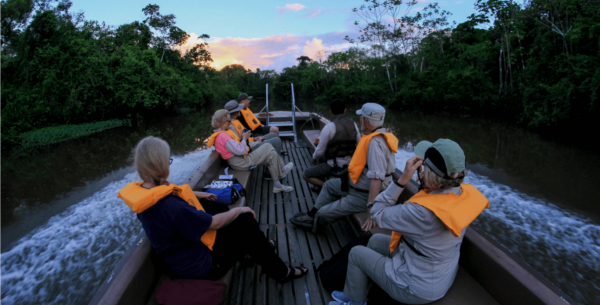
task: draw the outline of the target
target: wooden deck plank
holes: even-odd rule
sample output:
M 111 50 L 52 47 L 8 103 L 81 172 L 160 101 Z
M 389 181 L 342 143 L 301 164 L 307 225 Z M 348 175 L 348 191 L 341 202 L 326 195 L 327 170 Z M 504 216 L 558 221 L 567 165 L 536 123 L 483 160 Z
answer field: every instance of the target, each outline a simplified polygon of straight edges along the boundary
M 267 300 L 267 281 L 265 280 L 266 276 L 261 274 L 261 266 L 257 265 L 255 273 L 254 281 L 256 289 L 255 290 L 255 300 L 254 304 L 266 304 Z M 268 238 L 268 225 L 260 225 L 260 228 L 266 235 Z
M 230 296 L 230 304 L 253 304 L 257 305 L 276 304 L 291 304 L 304 305 L 309 303 L 313 305 L 328 304 L 332 299 L 329 292 L 322 288 L 316 269 L 324 260 L 329 258 L 348 242 L 362 232 L 353 227 L 351 223 L 346 217 L 326 227 L 325 232 L 317 234 L 297 228 L 287 221 L 296 213 L 302 211 L 307 213 L 313 206 L 319 196 L 310 190 L 311 185 L 302 179 L 302 171 L 311 166 L 310 161 L 312 157 L 308 148 L 299 143 L 295 143 L 287 139 L 283 139 L 283 150 L 288 152 L 288 156 L 281 156 L 285 163 L 294 162 L 294 169 L 280 182 L 295 187 L 293 192 L 276 194 L 272 193 L 273 181 L 266 181 L 261 178 L 268 169 L 265 165 L 255 169 L 254 178 L 250 186 L 252 192 L 248 199 L 248 206 L 252 207 L 256 213 L 261 228 L 269 238 L 277 240 L 277 252 L 286 265 L 307 267 L 310 271 L 307 276 L 282 285 L 264 275 L 260 278 L 261 266 L 236 266 L 234 275 L 236 279 L 232 282 L 232 292 Z
M 267 281 L 267 292 L 268 304 L 281 304 L 279 297 L 279 289 L 277 289 L 277 284 L 275 280 L 266 276 L 262 279 Z M 271 223 L 268 226 L 268 231 L 267 235 L 269 240 L 273 240 L 277 241 L 277 228 L 275 224 Z M 280 251 L 277 251 L 280 257 L 281 257 Z M 272 205 L 274 204 L 269 204 Z
M 278 246 L 278 254 L 286 264 L 286 265 L 290 266 L 290 261 L 288 248 L 288 244 L 285 224 L 278 224 L 276 226 Z M 280 296 L 279 294 L 280 301 L 278 304 L 294 304 L 293 286 L 294 282 L 289 282 L 282 285 L 280 291 Z
M 308 265 L 302 263 L 300 255 L 299 244 L 297 239 L 297 235 L 294 226 L 291 224 L 286 224 L 286 234 L 288 242 L 291 266 L 304 266 L 308 268 Z M 294 279 L 293 284 L 294 294 L 296 305 L 303 305 L 307 304 L 307 300 L 306 295 L 307 292 L 306 287 L 306 278 L 305 277 L 298 279 Z
M 311 259 L 311 255 L 309 251 L 309 247 L 306 238 L 306 234 L 310 234 L 307 232 L 300 232 L 301 229 L 294 228 L 297 234 L 301 257 L 305 267 L 309 268 L 309 273 L 306 275 L 307 285 L 310 300 L 311 304 L 322 304 L 324 303 L 320 295 L 320 290 L 318 286 L 317 280 L 316 269 Z
M 252 199 L 251 206 L 254 211 L 258 213 L 259 211 L 259 207 L 261 195 L 261 183 L 263 175 L 263 167 L 259 167 L 255 170 L 257 175 L 253 176 L 253 181 L 252 185 L 253 189 L 253 195 Z M 256 215 L 259 216 L 258 214 Z

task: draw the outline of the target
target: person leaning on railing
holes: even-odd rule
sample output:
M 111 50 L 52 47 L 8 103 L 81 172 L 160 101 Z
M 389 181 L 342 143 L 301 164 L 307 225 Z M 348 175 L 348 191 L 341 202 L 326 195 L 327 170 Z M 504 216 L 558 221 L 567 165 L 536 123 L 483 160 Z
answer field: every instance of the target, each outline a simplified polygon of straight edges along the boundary
M 467 227 L 489 204 L 488 199 L 474 187 L 463 182 L 466 173 L 464 152 L 456 142 L 446 139 L 440 139 L 434 143 L 424 141 L 418 144 L 415 149 L 416 155 L 407 161 L 403 175 L 376 198 L 375 203 L 370 212 L 373 220 L 380 228 L 394 230 L 392 236 L 377 233 L 370 239 L 367 247 L 359 246 L 353 248 L 349 254 L 348 267 L 344 291 L 335 291 L 331 294 L 336 301 L 329 304 L 366 304 L 367 293 L 373 281 L 394 299 L 405 304 L 426 304 L 442 298 L 451 286 L 457 274 L 460 248 Z M 417 170 L 422 190 L 402 204 L 395 205 L 405 186 Z
M 135 148 L 134 165 L 143 182 L 132 182 L 119 191 L 119 196 L 136 213 L 151 244 L 161 258 L 165 260 L 170 269 L 177 277 L 216 280 L 225 275 L 232 266 L 247 254 L 258 264 L 267 275 L 281 283 L 304 276 L 309 270 L 300 267 L 288 268 L 275 252 L 274 241 L 268 241 L 258 225 L 253 210 L 247 207 L 234 208 L 225 212 L 212 215 L 206 212 L 197 198 L 212 200 L 217 197 L 213 194 L 192 191 L 191 187 L 186 184 L 180 186 L 168 183 L 170 159 L 170 148 L 166 141 L 151 136 L 141 140 Z
M 220 154 L 223 159 L 227 161 L 230 167 L 236 170 L 249 170 L 251 166 L 267 165 L 272 178 L 274 182 L 273 192 L 276 193 L 293 191 L 294 187 L 282 185 L 279 180 L 283 178 L 293 169 L 293 162 L 284 165 L 283 161 L 277 152 L 270 143 L 265 143 L 249 153 L 249 148 L 246 140 L 250 137 L 250 131 L 243 133 L 241 139 L 237 137 L 233 131 L 228 128 L 231 120 L 229 113 L 226 109 L 221 109 L 216 111 L 212 118 L 212 126 L 216 129 L 209 139 L 208 143 L 208 147 L 215 146 L 216 151 Z

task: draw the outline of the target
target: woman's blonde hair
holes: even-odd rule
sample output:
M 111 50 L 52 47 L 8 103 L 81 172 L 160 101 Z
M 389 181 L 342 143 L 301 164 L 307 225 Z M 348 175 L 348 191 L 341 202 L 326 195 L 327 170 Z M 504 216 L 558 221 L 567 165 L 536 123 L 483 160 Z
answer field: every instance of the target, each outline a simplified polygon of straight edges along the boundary
M 170 160 L 170 148 L 167 142 L 157 137 L 150 136 L 141 140 L 137 145 L 134 151 L 134 167 L 144 182 L 153 182 L 156 186 L 161 185 L 168 185 L 169 183 L 167 179 L 170 173 L 169 170 Z
M 211 123 L 214 128 L 220 128 L 223 124 L 224 122 L 228 120 L 229 111 L 225 109 L 221 109 L 216 111 L 212 118 L 212 123 Z
M 421 176 L 423 180 L 425 186 L 429 189 L 435 190 L 453 187 L 459 186 L 463 183 L 466 173 L 466 169 L 461 172 L 455 172 L 450 174 L 451 179 L 445 179 L 441 177 L 434 172 L 424 163 L 424 170 Z

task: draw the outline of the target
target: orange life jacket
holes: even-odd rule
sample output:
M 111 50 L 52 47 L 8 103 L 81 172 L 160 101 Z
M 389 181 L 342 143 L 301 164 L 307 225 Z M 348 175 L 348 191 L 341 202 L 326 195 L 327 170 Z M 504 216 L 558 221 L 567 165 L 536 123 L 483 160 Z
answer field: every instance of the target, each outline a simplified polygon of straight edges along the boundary
M 151 189 L 147 189 L 141 186 L 144 182 L 131 182 L 121 189 L 118 194 L 119 198 L 123 199 L 126 204 L 137 214 L 141 213 L 154 205 L 159 201 L 169 195 L 172 194 L 179 197 L 198 210 L 205 211 L 188 184 L 178 186 L 174 184 L 157 186 Z M 201 242 L 203 243 L 212 251 L 216 236 L 217 230 L 208 230 L 201 236 Z
M 226 130 L 228 131 L 217 131 L 212 134 L 209 138 L 209 140 L 207 144 L 208 147 L 212 147 L 214 145 L 216 138 L 219 134 L 224 132 L 231 136 L 232 139 L 236 141 L 241 142 L 241 139 L 230 129 Z M 243 157 L 245 158 L 247 155 L 246 153 Z
M 244 129 L 244 127 L 242 123 L 238 120 L 233 120 L 235 121 L 231 121 L 231 123 L 235 128 L 237 132 L 238 137 L 241 137 L 242 133 L 242 132 Z M 251 137 L 247 140 L 250 142 L 253 142 L 253 137 Z
M 399 140 L 391 133 L 374 132 L 370 134 L 362 137 L 356 148 L 348 167 L 348 172 L 349 176 L 354 183 L 357 182 L 366 165 L 367 161 L 368 146 L 372 138 L 376 136 L 381 135 L 385 137 L 388 146 L 392 152 L 396 153 L 397 151 Z
M 458 197 L 455 193 L 441 194 L 431 194 L 424 190 L 419 192 L 406 201 L 418 204 L 428 209 L 438 217 L 455 237 L 460 237 L 461 231 L 469 225 L 484 209 L 489 208 L 489 200 L 480 192 L 476 188 L 469 184 L 461 184 L 462 192 Z M 393 232 L 390 244 L 390 253 L 394 251 L 398 246 L 401 237 L 401 233 Z
M 245 108 L 247 109 L 241 109 L 240 111 L 244 119 L 252 131 L 256 130 L 256 129 L 262 125 L 260 121 L 259 120 L 249 108 Z

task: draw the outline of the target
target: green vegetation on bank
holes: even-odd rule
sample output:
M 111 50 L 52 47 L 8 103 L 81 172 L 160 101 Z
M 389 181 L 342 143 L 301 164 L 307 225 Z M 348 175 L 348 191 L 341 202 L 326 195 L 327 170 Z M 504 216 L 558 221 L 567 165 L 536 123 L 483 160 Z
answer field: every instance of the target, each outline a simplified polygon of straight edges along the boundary
M 225 100 L 239 93 L 218 72 L 207 65 L 212 61 L 206 42 L 197 44 L 189 50 L 180 52 L 178 48 L 188 40 L 189 34 L 177 27 L 174 15 L 161 15 L 158 5 L 147 5 L 142 11 L 147 19 L 114 27 L 95 21 L 85 20 L 83 15 L 69 12 L 71 1 L 2 0 L 2 149 L 20 144 L 21 134 L 32 130 L 61 125 L 74 125 L 91 122 L 129 119 L 135 127 L 140 119 L 146 119 L 178 113 L 180 108 L 198 109 L 212 102 Z
M 297 98 L 312 99 L 326 103 L 335 97 L 354 103 L 377 102 L 396 110 L 426 111 L 504 121 L 572 137 L 593 126 L 599 114 L 600 58 L 600 2 L 584 0 L 533 0 L 520 4 L 507 0 L 478 0 L 475 5 L 477 12 L 458 25 L 448 22 L 449 13 L 434 2 L 421 11 L 412 10 L 416 2 L 366 0 L 364 5 L 354 10 L 360 31 L 359 37 L 345 37 L 357 45 L 341 52 L 320 52 L 313 57 L 299 56 L 298 64 L 280 71 L 262 70 L 251 71 L 240 65 L 231 65 L 217 71 L 209 66 L 212 61 L 208 43 L 201 43 L 186 51 L 181 48 L 190 36 L 177 26 L 175 15 L 162 15 L 157 5 L 147 5 L 142 11 L 146 19 L 114 27 L 95 21 L 85 20 L 83 13 L 70 13 L 70 0 L 2 0 L 2 149 L 20 144 L 23 133 L 48 127 L 114 120 L 128 120 L 136 127 L 139 119 L 146 120 L 223 103 L 244 91 L 256 97 L 265 97 L 265 84 L 269 84 L 270 97 L 287 103 L 291 98 L 290 83 L 294 83 Z
M 280 74 L 273 71 L 250 71 L 239 65 L 227 67 L 229 81 L 238 88 L 256 96 L 264 92 L 264 79 L 269 79 L 269 86 L 277 98 L 290 100 L 289 83 L 294 83 L 297 97 L 327 101 L 336 98 L 359 103 L 376 102 L 384 104 L 393 109 L 448 113 L 463 117 L 468 116 L 505 121 L 540 130 L 557 131 L 591 128 L 600 113 L 598 106 L 598 91 L 600 81 L 600 2 L 583 0 L 531 0 L 522 5 L 506 0 L 479 0 L 475 5 L 478 13 L 470 16 L 465 22 L 455 25 L 448 22 L 449 13 L 435 3 L 416 13 L 409 12 L 416 2 L 367 0 L 364 6 L 355 9 L 357 23 L 361 29 L 360 37 L 347 37 L 348 42 L 360 42 L 369 47 L 353 47 L 343 52 L 321 53 L 312 58 L 300 56 L 296 66 L 285 68 Z
M 92 134 L 93 133 L 109 129 L 122 126 L 127 124 L 127 121 L 121 120 L 110 120 L 98 122 L 80 124 L 78 125 L 64 125 L 44 128 L 24 133 L 19 135 L 21 147 L 25 147 L 50 144 L 51 144 Z

